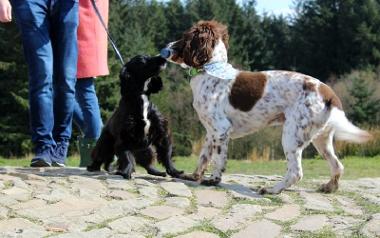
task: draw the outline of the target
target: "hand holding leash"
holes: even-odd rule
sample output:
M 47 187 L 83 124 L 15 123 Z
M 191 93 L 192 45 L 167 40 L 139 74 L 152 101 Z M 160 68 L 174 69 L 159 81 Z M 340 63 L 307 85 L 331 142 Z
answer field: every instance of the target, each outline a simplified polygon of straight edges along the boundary
M 0 22 L 6 23 L 7 22 L 11 22 L 12 20 L 12 8 L 10 3 L 9 0 L 0 0 Z

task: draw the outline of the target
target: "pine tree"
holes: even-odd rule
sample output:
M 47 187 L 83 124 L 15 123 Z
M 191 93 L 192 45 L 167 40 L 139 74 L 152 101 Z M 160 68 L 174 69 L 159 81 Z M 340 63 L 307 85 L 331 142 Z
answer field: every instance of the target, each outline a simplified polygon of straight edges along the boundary
M 360 78 L 357 78 L 352 81 L 352 85 L 349 91 L 352 96 L 354 100 L 351 104 L 351 110 L 349 114 L 349 118 L 355 123 L 375 124 L 379 121 L 380 99 L 374 98 L 375 88 L 370 87 L 370 86 L 365 80 Z

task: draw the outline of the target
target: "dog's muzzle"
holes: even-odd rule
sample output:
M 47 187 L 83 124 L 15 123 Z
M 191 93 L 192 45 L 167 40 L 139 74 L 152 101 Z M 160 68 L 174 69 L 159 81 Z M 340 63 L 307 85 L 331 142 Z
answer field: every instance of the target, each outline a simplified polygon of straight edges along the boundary
M 163 48 L 160 52 L 160 56 L 166 59 L 168 59 L 172 57 L 173 53 L 174 53 L 172 49 L 168 48 Z

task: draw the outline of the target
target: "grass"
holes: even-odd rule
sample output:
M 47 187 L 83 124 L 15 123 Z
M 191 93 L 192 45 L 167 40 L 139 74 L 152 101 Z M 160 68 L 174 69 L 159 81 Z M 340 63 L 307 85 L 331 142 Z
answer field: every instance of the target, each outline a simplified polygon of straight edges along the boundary
M 256 162 L 246 161 L 230 160 L 227 164 L 227 173 L 235 173 L 253 175 L 284 175 L 286 171 L 286 160 L 266 161 L 254 161 Z M 345 167 L 344 179 L 354 179 L 364 177 L 380 177 L 379 170 L 380 172 L 380 156 L 374 157 L 347 157 L 341 160 Z M 308 179 L 312 178 L 329 177 L 330 170 L 326 161 L 322 159 L 304 159 L 303 162 L 304 178 Z M 174 159 L 177 168 L 191 173 L 195 168 L 197 164 L 197 157 L 192 156 L 190 157 L 175 157 Z M 26 157 L 28 158 L 10 159 L 0 158 L 0 167 L 6 166 L 29 167 L 31 157 Z M 73 156 L 68 158 L 66 165 L 72 167 L 77 167 L 79 164 L 79 156 Z M 137 171 L 141 172 L 145 170 L 138 166 Z
M 235 173 L 253 175 L 285 175 L 287 164 L 285 160 L 265 161 L 257 161 L 253 162 L 249 161 L 229 160 L 227 163 L 226 173 Z M 347 157 L 341 160 L 341 161 L 345 167 L 345 172 L 343 178 L 348 179 L 354 179 L 364 177 L 380 177 L 380 155 L 375 157 Z M 330 170 L 326 161 L 322 159 L 305 159 L 302 161 L 304 174 L 304 178 L 311 178 L 330 177 Z M 190 172 L 194 170 L 197 163 L 197 157 L 175 157 L 175 163 L 177 168 Z

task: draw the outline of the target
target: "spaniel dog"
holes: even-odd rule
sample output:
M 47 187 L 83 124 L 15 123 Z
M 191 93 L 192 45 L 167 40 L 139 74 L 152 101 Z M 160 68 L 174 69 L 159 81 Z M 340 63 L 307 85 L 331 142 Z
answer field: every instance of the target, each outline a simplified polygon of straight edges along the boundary
M 170 61 L 190 69 L 192 78 L 190 82 L 194 97 L 193 105 L 207 133 L 196 170 L 193 174 L 182 176 L 183 178 L 200 182 L 205 185 L 216 185 L 221 181 L 221 177 L 226 165 L 228 144 L 229 140 L 245 136 L 265 127 L 283 125 L 282 142 L 285 155 L 288 162 L 286 174 L 282 181 L 269 188 L 261 188 L 258 192 L 263 193 L 277 194 L 299 181 L 303 176 L 301 164 L 302 152 L 310 143 L 314 145 L 320 155 L 326 159 L 331 169 L 331 180 L 319 188 L 323 192 L 334 192 L 338 187 L 338 181 L 342 174 L 344 168 L 334 152 L 333 139 L 350 141 L 356 143 L 363 143 L 370 139 L 371 135 L 350 123 L 346 117 L 340 100 L 329 86 L 310 76 L 294 72 L 284 71 L 271 71 L 255 72 L 243 71 L 235 68 L 228 63 L 227 53 L 229 37 L 227 27 L 215 21 L 200 21 L 184 33 L 180 40 L 170 43 L 161 51 L 161 55 Z M 204 173 L 210 161 L 214 162 L 214 168 L 210 177 L 205 178 Z
M 93 163 L 87 167 L 87 171 L 99 171 L 102 164 L 104 164 L 104 168 L 109 171 L 115 154 L 117 157 L 117 174 L 121 175 L 125 178 L 129 179 L 134 171 L 135 163 L 136 162 L 145 168 L 149 174 L 160 176 L 166 176 L 165 172 L 161 172 L 153 167 L 154 157 L 154 149 L 157 154 L 157 159 L 166 169 L 167 173 L 173 177 L 178 177 L 182 172 L 177 170 L 174 166 L 171 158 L 172 154 L 172 145 L 168 130 L 168 122 L 148 99 L 150 94 L 159 92 L 162 88 L 162 83 L 161 79 L 158 75 L 166 63 L 166 59 L 159 56 L 154 57 L 142 56 L 136 56 L 124 65 L 120 74 L 121 98 L 118 107 L 106 124 L 103 129 L 100 137 L 92 153 Z

